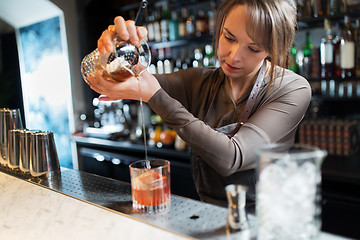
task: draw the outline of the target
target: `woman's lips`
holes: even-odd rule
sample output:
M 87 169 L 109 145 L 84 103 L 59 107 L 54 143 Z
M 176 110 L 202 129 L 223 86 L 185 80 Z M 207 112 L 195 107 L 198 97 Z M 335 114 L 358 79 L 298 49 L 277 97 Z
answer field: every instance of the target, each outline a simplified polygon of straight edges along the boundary
M 230 71 L 235 71 L 240 70 L 240 68 L 234 67 L 231 65 L 225 62 L 225 63 L 227 67 Z

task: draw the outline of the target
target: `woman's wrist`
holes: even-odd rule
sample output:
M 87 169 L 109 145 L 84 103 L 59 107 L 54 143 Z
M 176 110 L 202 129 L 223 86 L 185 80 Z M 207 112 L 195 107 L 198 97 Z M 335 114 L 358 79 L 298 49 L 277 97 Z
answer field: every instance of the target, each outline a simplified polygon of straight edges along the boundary
M 142 95 L 143 101 L 148 102 L 151 98 L 161 87 L 158 81 L 152 74 L 147 71 L 144 71 L 140 78 L 140 82 L 142 78 L 143 79 L 145 83 L 143 84 L 140 83 L 140 86 L 145 89 L 140 89 L 143 93 Z

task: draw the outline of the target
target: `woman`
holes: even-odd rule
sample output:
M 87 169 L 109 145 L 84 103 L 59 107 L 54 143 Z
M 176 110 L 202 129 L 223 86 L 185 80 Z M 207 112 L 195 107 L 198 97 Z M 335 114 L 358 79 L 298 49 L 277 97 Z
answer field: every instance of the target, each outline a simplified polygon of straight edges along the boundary
M 148 72 L 144 72 L 140 79 L 141 97 L 156 113 L 160 115 L 165 123 L 173 128 L 178 134 L 192 149 L 191 167 L 194 179 L 200 198 L 204 201 L 223 206 L 227 205 L 224 187 L 228 184 L 236 183 L 248 186 L 247 199 L 247 208 L 252 211 L 255 201 L 255 151 L 259 145 L 270 143 L 294 143 L 296 130 L 308 107 L 311 97 L 311 89 L 306 79 L 286 69 L 288 53 L 293 41 L 296 24 L 296 8 L 292 0 L 224 0 L 219 9 L 214 37 L 216 51 L 220 67 L 193 68 L 166 75 L 152 75 Z M 87 79 L 91 88 L 101 94 L 101 100 L 140 99 L 137 78 L 131 77 L 122 82 L 107 81 L 99 75 Z M 97 43 L 101 53 L 113 51 L 112 40 L 116 32 L 123 40 L 128 40 L 137 45 L 147 33 L 144 27 L 135 27 L 134 21 L 126 21 L 121 17 L 117 17 L 109 28 L 115 31 L 105 30 Z

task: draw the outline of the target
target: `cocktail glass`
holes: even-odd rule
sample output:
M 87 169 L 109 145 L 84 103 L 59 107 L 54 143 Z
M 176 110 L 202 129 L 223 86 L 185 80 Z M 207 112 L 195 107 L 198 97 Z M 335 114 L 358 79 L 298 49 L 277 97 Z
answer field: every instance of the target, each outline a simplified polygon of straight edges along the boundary
M 133 208 L 141 212 L 159 212 L 170 207 L 170 162 L 166 160 L 156 159 L 154 160 L 141 160 L 133 163 L 129 165 L 130 170 Z

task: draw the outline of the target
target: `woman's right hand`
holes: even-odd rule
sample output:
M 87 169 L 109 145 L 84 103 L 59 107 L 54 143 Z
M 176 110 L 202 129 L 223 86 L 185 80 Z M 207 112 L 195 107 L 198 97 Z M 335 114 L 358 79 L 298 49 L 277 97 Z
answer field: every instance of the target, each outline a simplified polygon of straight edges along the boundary
M 108 29 L 104 30 L 98 41 L 98 48 L 101 54 L 109 53 L 114 51 L 114 46 L 113 41 L 116 34 L 121 40 L 128 41 L 136 46 L 140 45 L 141 41 L 147 36 L 147 31 L 145 27 L 139 26 L 135 26 L 135 21 L 131 20 L 125 21 L 124 17 L 119 16 L 114 19 L 114 25 L 109 25 Z

